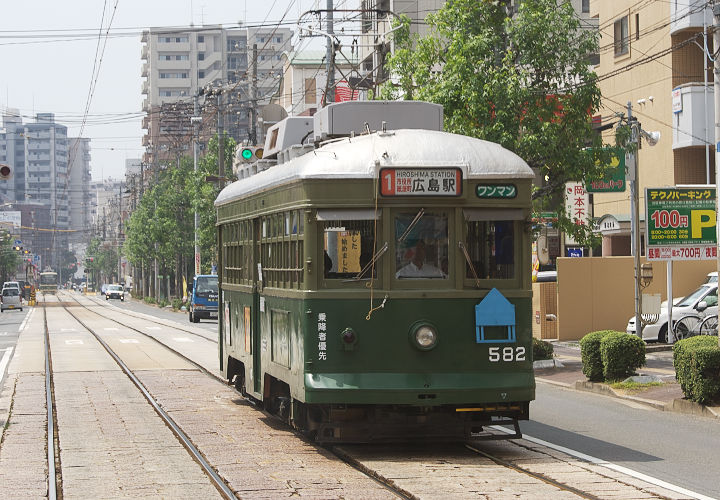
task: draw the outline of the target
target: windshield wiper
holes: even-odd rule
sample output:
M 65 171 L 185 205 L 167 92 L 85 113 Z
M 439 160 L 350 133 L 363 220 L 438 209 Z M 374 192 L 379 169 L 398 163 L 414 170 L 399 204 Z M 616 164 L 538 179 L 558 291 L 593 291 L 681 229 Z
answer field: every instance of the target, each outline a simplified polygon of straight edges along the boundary
M 421 208 L 418 212 L 415 217 L 410 224 L 402 234 L 397 240 L 398 243 L 403 242 L 407 237 L 414 227 L 420 220 L 424 214 L 424 208 Z
M 350 280 L 346 281 L 356 281 L 361 280 L 363 276 L 373 265 L 388 249 L 388 242 L 385 242 L 383 246 L 374 254 L 370 260 L 362 269 L 357 275 Z
M 458 246 L 463 253 L 472 273 L 476 283 L 476 287 L 480 289 L 480 281 L 477 273 L 475 269 L 466 247 L 462 241 L 458 241 Z

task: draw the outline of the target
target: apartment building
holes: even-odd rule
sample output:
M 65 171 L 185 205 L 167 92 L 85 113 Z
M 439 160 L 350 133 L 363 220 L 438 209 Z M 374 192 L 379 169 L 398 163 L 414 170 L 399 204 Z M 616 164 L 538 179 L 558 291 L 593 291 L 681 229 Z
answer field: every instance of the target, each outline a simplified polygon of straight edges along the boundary
M 69 228 L 75 231 L 69 234 L 69 243 L 71 248 L 83 247 L 87 242 L 87 234 L 91 226 L 89 206 L 91 200 L 89 186 L 91 178 L 90 153 L 90 138 L 69 138 L 69 160 L 70 164 L 69 173 Z
M 10 204 L 23 213 L 22 234 L 23 246 L 41 257 L 44 265 L 56 266 L 61 250 L 67 248 L 70 225 L 70 193 L 72 188 L 68 174 L 69 158 L 67 127 L 56 122 L 53 113 L 37 113 L 34 122 L 24 123 L 18 111 L 10 110 L 3 116 L 3 128 L 0 132 L 0 163 L 6 163 L 12 168 L 12 174 L 9 179 L 0 181 L 0 195 L 4 203 Z
M 628 102 L 644 130 L 661 132 L 660 142 L 651 148 L 646 142 L 637 154 L 638 164 L 640 207 L 640 230 L 644 231 L 645 188 L 693 184 L 715 183 L 714 153 L 711 146 L 714 142 L 714 110 L 712 65 L 702 47 L 705 28 L 714 22 L 707 1 L 685 0 L 642 2 L 623 0 L 608 2 L 592 0 L 590 13 L 598 18 L 601 38 L 599 63 L 596 69 L 602 94 L 602 115 L 604 124 L 616 122 L 618 113 L 627 113 Z M 603 255 L 630 255 L 630 194 L 629 190 L 623 193 L 594 194 L 593 211 L 603 238 Z M 613 130 L 607 130 L 604 142 L 614 143 Z M 709 51 L 712 52 L 712 35 L 708 39 Z
M 200 135 L 201 148 L 217 130 L 219 107 L 224 130 L 240 143 L 248 140 L 250 128 L 250 110 L 255 102 L 260 106 L 269 101 L 270 96 L 277 91 L 282 67 L 279 54 L 292 48 L 292 33 L 289 29 L 259 28 L 240 28 L 226 29 L 219 25 L 212 26 L 171 28 L 151 28 L 143 33 L 141 55 L 143 61 L 142 74 L 145 78 L 141 90 L 146 97 L 142 109 L 147 113 L 142 125 L 146 132 L 143 141 L 146 151 L 143 160 L 151 166 L 192 154 L 191 148 L 193 129 L 189 118 L 193 115 L 193 97 L 203 89 L 223 89 L 201 98 L 203 120 Z M 251 71 L 253 56 L 257 55 L 257 71 Z

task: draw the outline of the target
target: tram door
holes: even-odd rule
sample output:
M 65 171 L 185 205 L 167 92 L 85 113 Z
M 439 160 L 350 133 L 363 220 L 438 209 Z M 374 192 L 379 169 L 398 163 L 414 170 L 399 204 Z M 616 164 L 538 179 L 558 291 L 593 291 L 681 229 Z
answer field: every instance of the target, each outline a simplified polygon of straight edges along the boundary
M 253 360 L 253 365 L 251 373 L 252 379 L 252 388 L 255 393 L 261 393 L 262 389 L 261 383 L 263 378 L 261 361 L 262 357 L 261 346 L 261 313 L 260 308 L 262 289 L 263 291 L 262 262 L 262 223 L 260 218 L 256 218 L 253 222 L 254 245 L 253 256 L 253 274 L 254 278 L 253 289 L 253 299 L 251 319 L 251 345 Z

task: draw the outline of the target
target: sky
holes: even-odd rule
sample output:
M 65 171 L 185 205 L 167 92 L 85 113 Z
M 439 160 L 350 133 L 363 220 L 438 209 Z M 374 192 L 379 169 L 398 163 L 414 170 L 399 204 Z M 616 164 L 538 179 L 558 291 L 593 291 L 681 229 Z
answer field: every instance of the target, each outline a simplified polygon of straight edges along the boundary
M 140 158 L 144 150 L 141 144 L 142 134 L 142 67 L 140 34 L 144 28 L 157 27 L 220 24 L 228 28 L 237 26 L 240 20 L 248 24 L 276 25 L 285 16 L 283 26 L 294 29 L 294 23 L 302 13 L 315 7 L 317 0 L 72 0 L 65 2 L 54 0 L 2 1 L 0 13 L 0 115 L 10 108 L 19 110 L 24 123 L 33 122 L 36 113 L 54 113 L 56 122 L 68 126 L 68 137 L 91 137 L 91 154 L 92 180 L 124 177 L 126 159 Z M 326 0 L 320 0 L 321 9 L 326 7 Z

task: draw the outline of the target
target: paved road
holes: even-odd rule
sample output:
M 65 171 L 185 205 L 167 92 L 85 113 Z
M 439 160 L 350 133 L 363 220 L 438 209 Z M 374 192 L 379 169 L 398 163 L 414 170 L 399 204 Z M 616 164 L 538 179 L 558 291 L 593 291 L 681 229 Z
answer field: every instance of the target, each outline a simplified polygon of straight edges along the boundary
M 7 311 L 0 313 L 0 390 L 2 387 L 3 383 L 9 361 L 15 348 L 19 334 L 20 328 L 32 309 L 28 307 L 23 307 L 22 311 L 19 310 Z
M 171 320 L 179 322 L 185 322 L 189 324 L 188 313 L 186 312 L 173 311 L 172 309 L 161 309 L 156 306 L 147 304 L 140 300 L 130 298 L 122 302 L 118 300 L 112 300 L 106 301 L 99 295 L 97 296 L 87 296 L 110 304 L 119 307 L 119 308 L 147 314 L 157 317 Z M 200 322 L 194 325 L 201 328 L 207 329 L 208 331 L 217 332 L 218 324 L 217 320 L 200 319 Z M 79 297 L 80 293 L 74 292 Z
M 720 461 L 716 458 L 720 445 L 720 421 L 713 419 L 657 410 L 632 402 L 590 393 L 581 392 L 538 382 L 536 401 L 531 404 L 531 421 L 522 423 L 521 428 L 525 434 L 582 452 L 712 497 L 720 498 Z

